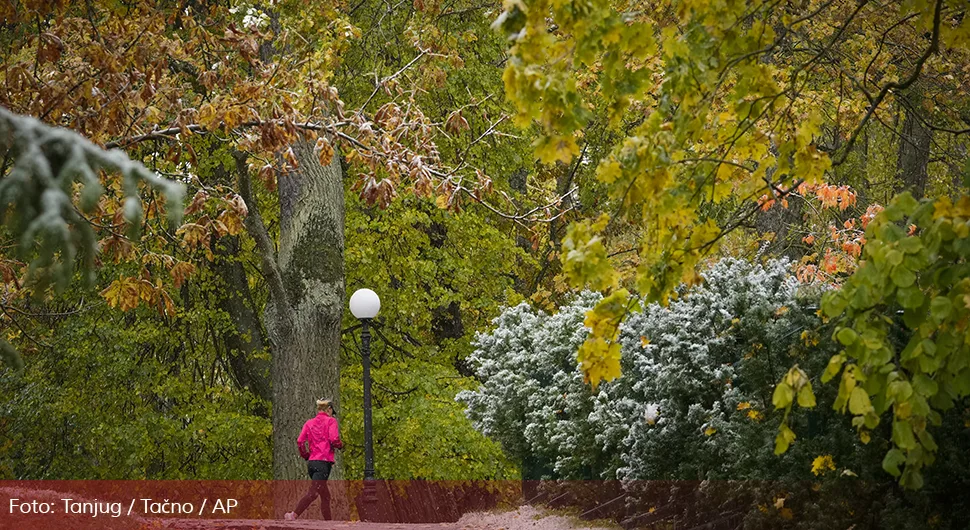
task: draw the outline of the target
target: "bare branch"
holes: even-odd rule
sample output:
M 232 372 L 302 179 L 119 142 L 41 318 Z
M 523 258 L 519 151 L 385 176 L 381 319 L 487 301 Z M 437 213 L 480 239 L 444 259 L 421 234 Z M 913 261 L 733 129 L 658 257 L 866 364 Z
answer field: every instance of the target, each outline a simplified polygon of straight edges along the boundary
M 884 85 L 869 107 L 863 118 L 857 126 L 842 150 L 839 157 L 832 162 L 834 167 L 844 162 L 861 132 L 869 122 L 878 107 L 891 90 L 895 91 L 907 88 L 919 78 L 925 63 L 932 55 L 938 52 L 940 31 L 941 15 L 943 0 L 937 0 L 935 4 L 931 42 L 929 46 L 919 58 L 910 76 L 902 82 L 890 82 Z

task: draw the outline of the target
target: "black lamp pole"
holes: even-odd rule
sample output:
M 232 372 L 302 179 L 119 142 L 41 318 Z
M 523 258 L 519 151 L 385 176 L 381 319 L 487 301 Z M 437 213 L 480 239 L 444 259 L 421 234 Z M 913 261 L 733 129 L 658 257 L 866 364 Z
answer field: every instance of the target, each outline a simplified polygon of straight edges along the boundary
M 362 322 L 362 352 L 363 374 L 364 442 L 365 456 L 363 494 L 363 500 L 368 509 L 368 515 L 373 514 L 373 507 L 377 500 L 374 466 L 373 445 L 371 389 L 370 364 L 370 334 L 369 327 L 370 319 L 364 318 Z

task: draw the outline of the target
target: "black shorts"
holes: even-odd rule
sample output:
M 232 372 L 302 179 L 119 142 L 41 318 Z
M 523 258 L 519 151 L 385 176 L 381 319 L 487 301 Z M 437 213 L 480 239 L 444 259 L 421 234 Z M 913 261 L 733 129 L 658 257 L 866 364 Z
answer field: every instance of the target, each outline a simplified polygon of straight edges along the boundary
M 308 474 L 311 480 L 327 480 L 332 470 L 333 462 L 318 460 L 308 460 Z

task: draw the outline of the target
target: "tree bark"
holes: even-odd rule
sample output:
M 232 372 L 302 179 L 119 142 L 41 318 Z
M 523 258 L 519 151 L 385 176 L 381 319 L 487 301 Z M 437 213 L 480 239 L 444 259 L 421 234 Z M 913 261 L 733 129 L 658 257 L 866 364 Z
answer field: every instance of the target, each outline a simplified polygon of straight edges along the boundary
M 900 97 L 904 112 L 904 116 L 899 141 L 897 164 L 897 180 L 896 189 L 897 193 L 908 191 L 917 199 L 924 197 L 928 176 L 928 167 L 932 137 L 932 132 L 926 125 L 919 114 L 921 110 L 921 95 L 917 87 Z
M 217 293 L 219 307 L 233 318 L 233 329 L 223 335 L 229 354 L 229 363 L 235 378 L 240 385 L 268 402 L 272 401 L 269 360 L 261 356 L 267 347 L 258 313 L 250 302 L 252 300 L 246 273 L 242 263 L 233 257 L 239 253 L 239 242 L 236 236 L 227 236 L 216 244 L 215 249 L 216 258 L 213 263 L 214 269 L 220 277 Z
M 320 165 L 310 142 L 302 140 L 292 146 L 300 167 L 279 177 L 280 229 L 278 256 L 262 221 L 251 192 L 244 154 L 237 155 L 240 178 L 240 193 L 251 210 L 245 224 L 259 247 L 270 293 L 264 319 L 272 350 L 272 367 L 273 475 L 275 479 L 305 479 L 305 464 L 296 450 L 295 442 L 304 422 L 315 414 L 315 399 L 325 397 L 333 399 L 339 412 L 339 364 L 340 328 L 344 303 L 344 193 L 340 163 L 338 156 L 326 167 Z M 339 459 L 330 478 L 342 479 L 342 466 Z

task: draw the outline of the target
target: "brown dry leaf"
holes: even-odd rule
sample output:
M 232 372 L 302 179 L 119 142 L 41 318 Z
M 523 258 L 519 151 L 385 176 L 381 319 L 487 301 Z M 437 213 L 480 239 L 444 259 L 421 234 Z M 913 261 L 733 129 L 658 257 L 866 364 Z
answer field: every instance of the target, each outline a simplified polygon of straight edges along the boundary
M 195 272 L 196 268 L 194 264 L 187 262 L 178 262 L 169 271 L 173 279 L 176 288 L 180 288 L 191 275 Z
M 243 230 L 243 223 L 238 214 L 231 210 L 225 210 L 219 215 L 218 220 L 225 228 L 229 235 L 239 235 Z M 225 234 L 220 234 L 220 236 Z
M 317 153 L 318 159 L 321 166 L 327 166 L 333 161 L 334 151 L 333 147 L 327 139 L 323 137 L 317 139 L 315 148 Z
M 457 134 L 470 129 L 470 127 L 466 119 L 462 115 L 460 110 L 456 110 L 450 114 L 446 121 L 445 125 L 446 131 Z
M 204 207 L 205 202 L 209 196 L 205 191 L 200 189 L 196 193 L 188 207 L 187 206 L 183 213 L 187 216 L 201 211 Z
M 226 200 L 230 208 L 237 214 L 241 217 L 244 217 L 248 215 L 248 207 L 242 197 L 237 194 L 232 193 L 232 194 L 227 195 Z
M 274 192 L 276 189 L 277 182 L 275 169 L 272 165 L 268 164 L 260 168 L 258 173 L 258 177 L 264 184 L 269 191 Z
M 204 226 L 196 223 L 186 223 L 177 230 L 176 234 L 181 236 L 186 245 L 190 249 L 195 249 L 201 244 L 207 246 L 206 239 L 208 232 Z
M 176 312 L 173 301 L 165 289 L 160 286 L 155 289 L 158 310 L 164 316 L 172 317 L 176 316 Z

